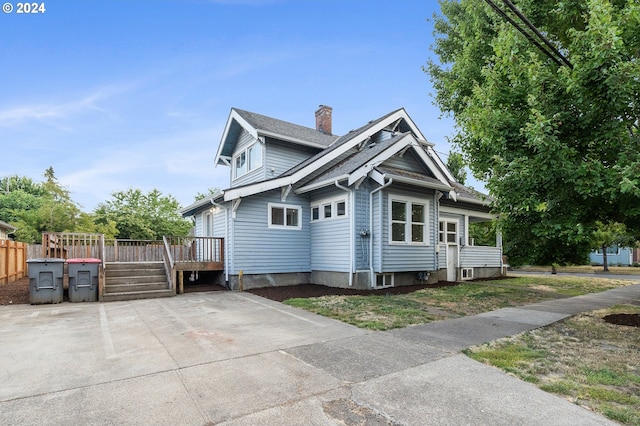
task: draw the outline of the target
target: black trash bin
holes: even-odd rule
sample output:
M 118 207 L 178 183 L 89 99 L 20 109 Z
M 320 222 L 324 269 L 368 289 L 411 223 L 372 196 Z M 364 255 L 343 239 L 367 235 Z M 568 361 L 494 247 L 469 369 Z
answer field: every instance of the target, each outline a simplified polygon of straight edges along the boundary
M 99 266 L 102 260 L 94 258 L 67 259 L 69 282 L 69 302 L 94 302 L 98 300 Z
M 29 277 L 30 299 L 30 304 L 44 304 L 61 303 L 63 300 L 64 289 L 63 288 L 64 266 L 65 260 L 57 258 L 40 258 L 27 260 Z

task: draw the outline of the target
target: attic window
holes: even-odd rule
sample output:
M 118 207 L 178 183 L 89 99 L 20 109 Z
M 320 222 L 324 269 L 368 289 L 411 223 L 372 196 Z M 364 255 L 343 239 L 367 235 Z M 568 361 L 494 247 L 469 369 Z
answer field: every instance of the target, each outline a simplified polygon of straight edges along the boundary
M 233 158 L 234 179 L 242 176 L 261 167 L 263 163 L 262 145 L 256 142 L 245 149 L 237 153 Z

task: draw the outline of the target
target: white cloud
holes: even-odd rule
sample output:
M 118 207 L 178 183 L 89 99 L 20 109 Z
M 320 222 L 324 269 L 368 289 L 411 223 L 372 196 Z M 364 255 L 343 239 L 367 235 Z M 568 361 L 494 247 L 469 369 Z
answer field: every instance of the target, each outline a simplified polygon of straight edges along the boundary
M 58 123 L 78 114 L 88 111 L 94 111 L 102 113 L 106 113 L 105 109 L 99 106 L 100 102 L 112 97 L 123 93 L 131 89 L 132 85 L 114 85 L 98 88 L 85 95 L 80 98 L 56 102 L 44 102 L 39 104 L 22 106 L 17 106 L 0 111 L 0 127 L 10 127 L 26 125 L 29 121 L 37 121 L 60 127 Z

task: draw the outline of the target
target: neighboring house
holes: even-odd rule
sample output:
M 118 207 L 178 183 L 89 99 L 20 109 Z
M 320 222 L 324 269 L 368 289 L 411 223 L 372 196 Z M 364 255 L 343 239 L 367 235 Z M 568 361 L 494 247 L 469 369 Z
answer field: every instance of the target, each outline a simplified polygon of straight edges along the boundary
M 619 247 L 616 245 L 607 248 L 607 262 L 609 266 L 630 266 L 640 262 L 640 249 L 625 247 Z M 604 264 L 602 248 L 590 253 L 590 263 L 593 265 L 602 265 Z
M 487 197 L 457 183 L 449 171 L 404 109 L 398 109 L 342 136 L 332 135 L 332 108 L 321 105 L 316 114 L 316 129 L 310 128 L 234 108 L 230 112 L 214 162 L 230 168 L 231 187 L 180 210 L 183 216 L 195 218 L 195 235 L 225 238 L 225 264 L 224 279 L 229 287 L 237 290 L 241 276 L 244 288 L 311 283 L 337 287 L 374 288 L 498 276 L 502 274 L 502 252 L 499 240 L 496 247 L 473 247 L 468 234 L 469 222 L 492 220 Z
M 17 230 L 17 228 L 5 222 L 0 220 L 0 239 L 9 239 L 9 234 L 11 234 Z

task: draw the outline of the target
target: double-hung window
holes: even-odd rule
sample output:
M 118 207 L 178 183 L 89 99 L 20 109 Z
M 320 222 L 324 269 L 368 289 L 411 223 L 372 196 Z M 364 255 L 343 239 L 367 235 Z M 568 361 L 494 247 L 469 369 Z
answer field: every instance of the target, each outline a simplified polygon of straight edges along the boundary
M 404 197 L 391 195 L 389 199 L 390 232 L 391 242 L 397 244 L 401 243 L 410 244 L 428 244 L 428 239 L 427 221 L 428 213 L 428 201 L 415 199 Z
M 268 227 L 278 229 L 301 229 L 301 220 L 302 210 L 301 206 L 280 204 L 268 203 Z
M 261 167 L 263 163 L 262 143 L 256 142 L 236 154 L 233 158 L 233 162 L 234 178 L 238 178 Z

